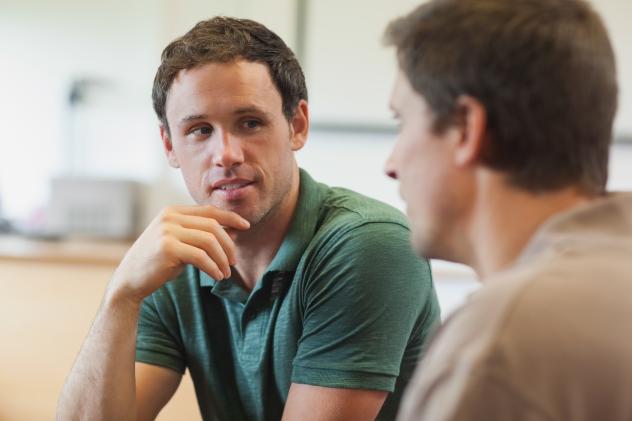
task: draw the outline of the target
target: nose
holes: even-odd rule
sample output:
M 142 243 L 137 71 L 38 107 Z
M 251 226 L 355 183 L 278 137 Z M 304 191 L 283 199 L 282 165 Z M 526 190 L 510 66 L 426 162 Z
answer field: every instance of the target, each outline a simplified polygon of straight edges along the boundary
M 390 178 L 397 180 L 398 176 L 394 163 L 393 153 L 391 153 L 389 157 L 387 159 L 385 163 L 384 171 L 386 175 Z
M 217 143 L 216 141 L 217 146 L 214 151 L 213 158 L 213 165 L 226 168 L 231 168 L 239 165 L 244 162 L 244 156 L 239 139 L 233 136 L 228 131 L 218 130 L 215 132 L 218 136 Z

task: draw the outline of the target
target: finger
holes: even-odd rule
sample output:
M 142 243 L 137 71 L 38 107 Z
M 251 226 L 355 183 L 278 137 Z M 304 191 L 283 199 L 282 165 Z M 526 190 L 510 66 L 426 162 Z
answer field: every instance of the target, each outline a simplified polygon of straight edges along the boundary
M 228 258 L 230 265 L 234 265 L 237 263 L 236 254 L 236 247 L 233 240 L 229 235 L 225 229 L 221 228 L 216 233 L 216 239 L 219 243 L 224 251 L 224 252 Z
M 233 240 L 223 227 L 215 220 L 210 218 L 198 216 L 179 214 L 173 214 L 172 222 L 185 228 L 188 228 L 207 232 L 214 235 L 228 258 L 230 265 L 236 264 L 236 248 Z
M 180 241 L 187 244 L 203 250 L 214 262 L 219 269 L 223 274 L 222 278 L 229 278 L 231 273 L 229 259 L 219 242 L 214 234 L 199 230 L 179 227 L 176 234 Z M 219 231 L 223 231 L 221 227 Z
M 208 255 L 204 250 L 193 246 L 183 242 L 178 242 L 177 246 L 174 249 L 174 253 L 181 262 L 185 264 L 190 264 L 206 273 L 213 278 L 217 280 L 221 280 L 224 279 L 224 275 L 215 262 Z
M 216 219 L 221 225 L 237 229 L 244 230 L 250 228 L 250 223 L 238 214 L 234 212 L 225 210 L 209 205 L 204 205 L 200 206 L 173 206 L 167 209 L 182 214 Z

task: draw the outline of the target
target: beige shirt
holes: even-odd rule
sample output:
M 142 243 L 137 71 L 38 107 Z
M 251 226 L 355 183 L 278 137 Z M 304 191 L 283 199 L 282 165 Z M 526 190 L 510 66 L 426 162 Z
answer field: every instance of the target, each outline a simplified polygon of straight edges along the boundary
M 601 421 L 632 421 L 632 193 L 619 193 L 553 217 L 539 230 L 513 267 L 487 280 L 440 329 L 408 389 L 399 413 L 398 421 L 426 420 L 435 421 L 478 420 L 538 421 L 545 420 Z

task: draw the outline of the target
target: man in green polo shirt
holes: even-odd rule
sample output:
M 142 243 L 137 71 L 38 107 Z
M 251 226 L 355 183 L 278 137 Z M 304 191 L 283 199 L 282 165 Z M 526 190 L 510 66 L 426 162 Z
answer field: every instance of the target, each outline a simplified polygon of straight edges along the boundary
M 409 232 L 403 216 L 391 207 L 353 192 L 320 184 L 298 167 L 293 154 L 305 144 L 309 127 L 307 96 L 303 74 L 293 54 L 278 36 L 254 21 L 218 17 L 201 23 L 166 48 L 154 82 L 153 98 L 168 163 L 180 169 L 191 195 L 200 206 L 165 208 L 136 241 L 113 276 L 93 326 L 61 394 L 58 419 L 153 419 L 174 393 L 186 368 L 191 374 L 204 420 L 393 420 L 403 390 L 439 316 L 428 263 L 416 258 L 409 245 Z

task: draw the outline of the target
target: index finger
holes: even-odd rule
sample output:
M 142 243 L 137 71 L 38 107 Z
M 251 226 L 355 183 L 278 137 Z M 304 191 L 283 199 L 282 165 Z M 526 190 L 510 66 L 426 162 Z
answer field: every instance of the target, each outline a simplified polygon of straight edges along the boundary
M 182 214 L 196 216 L 211 218 L 215 219 L 220 224 L 223 226 L 241 230 L 245 230 L 250 228 L 250 223 L 238 214 L 234 212 L 221 209 L 211 205 L 201 205 L 197 206 L 174 206 L 170 208 L 175 211 Z

